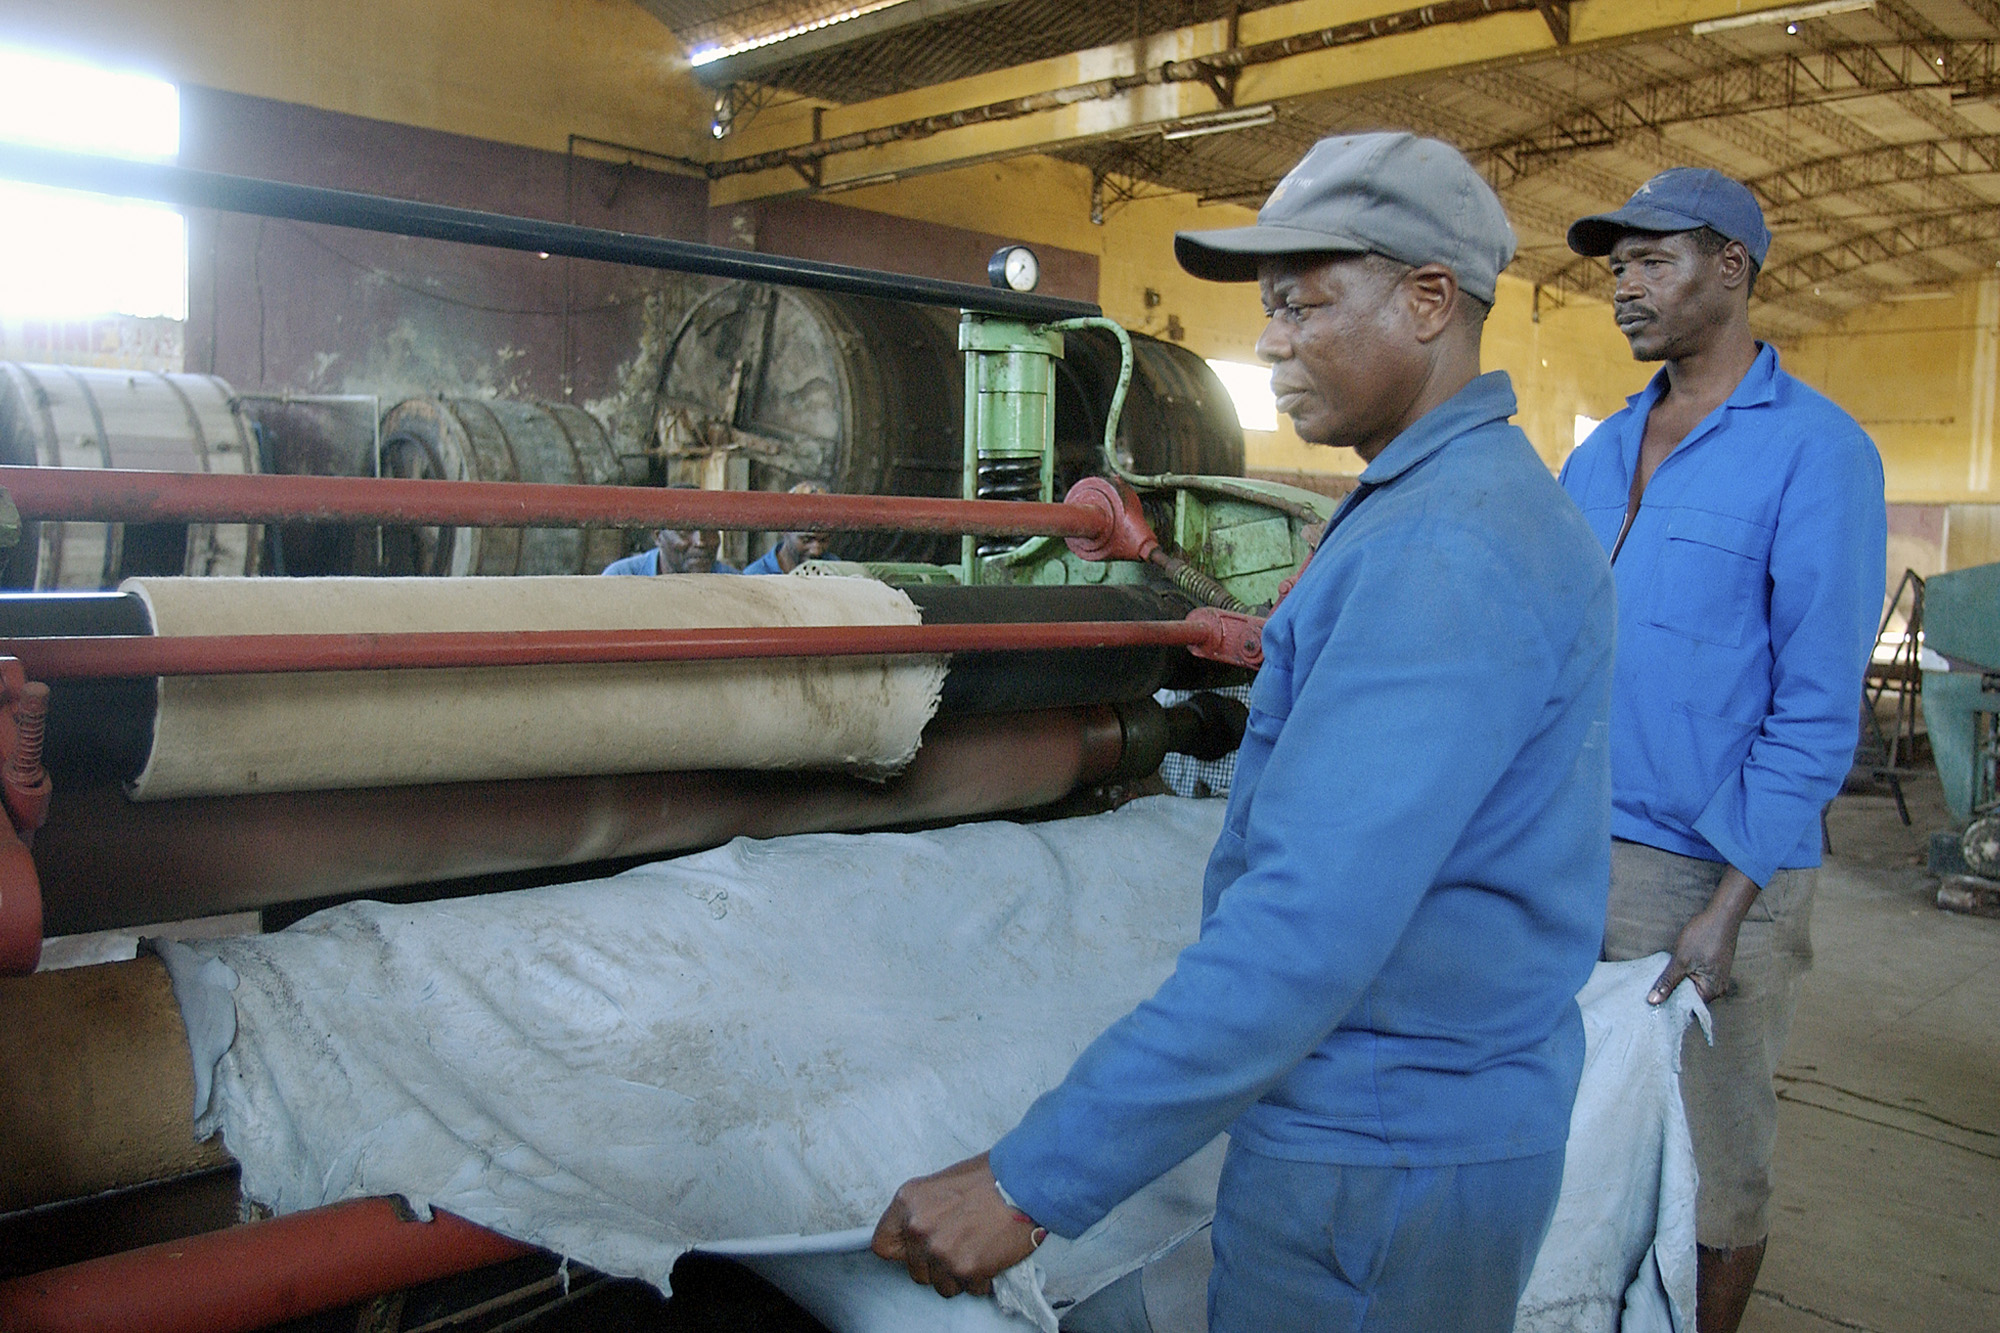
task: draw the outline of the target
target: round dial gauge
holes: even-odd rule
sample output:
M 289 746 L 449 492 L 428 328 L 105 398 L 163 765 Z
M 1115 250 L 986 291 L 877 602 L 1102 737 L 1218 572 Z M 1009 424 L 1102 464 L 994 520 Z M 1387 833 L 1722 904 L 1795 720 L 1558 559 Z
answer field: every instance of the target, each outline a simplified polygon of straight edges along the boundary
M 1034 252 L 1025 246 L 1014 245 L 1003 248 L 994 254 L 988 265 L 989 282 L 995 287 L 1018 292 L 1033 291 L 1039 282 L 1039 262 Z

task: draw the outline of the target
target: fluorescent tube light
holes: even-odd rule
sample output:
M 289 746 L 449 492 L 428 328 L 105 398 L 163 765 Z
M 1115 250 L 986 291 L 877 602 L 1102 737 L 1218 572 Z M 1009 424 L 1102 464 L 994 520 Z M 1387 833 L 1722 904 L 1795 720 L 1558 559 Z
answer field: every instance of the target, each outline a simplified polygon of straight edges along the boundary
M 1162 128 L 1161 137 L 1170 141 L 1187 139 L 1251 128 L 1272 124 L 1276 118 L 1275 106 L 1270 103 L 1247 108 L 1237 108 L 1186 118 L 1172 122 Z
M 1698 22 L 1692 25 L 1692 34 L 1699 36 L 1777 23 L 1785 24 L 1874 9 L 1878 0 L 1820 0 L 1822 2 L 1771 9 L 1760 12 Z

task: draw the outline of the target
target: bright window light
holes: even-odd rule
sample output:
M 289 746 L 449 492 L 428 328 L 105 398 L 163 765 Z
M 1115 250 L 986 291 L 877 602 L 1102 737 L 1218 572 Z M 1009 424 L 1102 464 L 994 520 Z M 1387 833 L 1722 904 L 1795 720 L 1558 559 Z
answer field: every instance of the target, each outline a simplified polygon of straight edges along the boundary
M 76 318 L 109 314 L 186 319 L 186 224 L 173 208 L 0 181 L 0 316 L 39 318 Z M 19 51 L 0 50 L 0 140 L 89 153 L 155 160 L 173 160 L 179 148 L 178 89 L 166 81 Z
M 1271 368 L 1264 365 L 1211 359 L 1206 362 L 1220 380 L 1232 399 L 1241 427 L 1247 431 L 1274 432 L 1278 429 L 1277 411 L 1271 387 Z
M 1580 446 L 1601 423 L 1600 419 L 1579 413 L 1574 416 L 1573 437 L 1573 447 Z

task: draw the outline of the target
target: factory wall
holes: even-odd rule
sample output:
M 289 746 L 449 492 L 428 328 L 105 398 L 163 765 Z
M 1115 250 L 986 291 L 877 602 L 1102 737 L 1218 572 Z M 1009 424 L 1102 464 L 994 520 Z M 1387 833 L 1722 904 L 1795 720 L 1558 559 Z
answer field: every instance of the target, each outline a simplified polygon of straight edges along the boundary
M 184 366 L 221 375 L 242 391 L 375 394 L 385 403 L 429 393 L 571 402 L 595 412 L 619 439 L 645 438 L 663 356 L 685 312 L 715 284 L 690 276 L 241 216 L 198 213 L 190 218 L 190 313 Z M 587 143 L 559 153 L 195 86 L 183 86 L 183 165 L 787 254 L 983 283 L 986 258 L 1009 238 L 807 200 L 784 200 L 710 211 L 704 182 L 647 156 Z M 1044 245 L 1045 290 L 1095 300 L 1098 257 Z
M 190 214 L 190 310 L 185 367 L 221 375 L 241 390 L 373 393 L 388 401 L 431 392 L 572 402 L 595 410 L 621 434 L 641 431 L 665 339 L 703 285 L 681 275 L 236 215 Z M 419 128 L 196 86 L 183 86 L 183 165 L 692 239 L 706 228 L 705 182 L 688 176 Z
M 1910 293 L 1863 308 L 1842 320 L 1786 346 L 1787 363 L 1795 373 L 1851 410 L 1882 448 L 1891 506 L 1891 577 L 1907 566 L 1922 574 L 2000 560 L 2000 490 L 1994 476 L 1996 382 L 2000 382 L 2000 276 L 1988 273 L 1943 290 Z
M 656 152 L 695 157 L 704 144 L 713 97 L 692 81 L 673 34 L 632 0 L 392 0 L 214 0 L 166 5 L 144 0 L 5 0 L 0 3 L 0 29 L 8 43 L 191 84 L 500 142 L 562 151 L 573 134 L 629 143 Z

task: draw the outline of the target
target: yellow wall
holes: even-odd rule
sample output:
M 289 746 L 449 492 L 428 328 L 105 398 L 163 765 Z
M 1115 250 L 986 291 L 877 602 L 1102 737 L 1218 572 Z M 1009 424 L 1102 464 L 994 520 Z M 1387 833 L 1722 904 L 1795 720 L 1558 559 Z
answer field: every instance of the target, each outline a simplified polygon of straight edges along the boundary
M 1508 371 L 1521 406 L 1516 421 L 1552 469 L 1558 468 L 1575 445 L 1575 418 L 1580 414 L 1601 420 L 1625 405 L 1625 399 L 1644 385 L 1656 368 L 1634 362 L 1627 342 L 1617 331 L 1607 304 L 1576 299 L 1558 309 L 1545 297 L 1537 317 L 1532 284 L 1503 274 L 1483 345 L 1483 368 Z
M 1822 330 L 1781 345 L 1786 367 L 1840 404 L 1866 428 L 1883 454 L 1889 501 L 1908 503 L 1992 502 L 2000 499 L 1993 483 L 1995 380 L 2000 371 L 2000 279 L 1970 279 L 1940 295 L 1875 303 Z
M 109 0 L 0 0 L 0 43 L 210 87 L 492 140 L 561 151 L 572 132 L 684 157 L 703 152 L 713 99 L 693 81 L 672 32 L 630 0 Z

